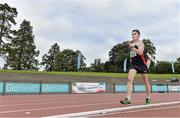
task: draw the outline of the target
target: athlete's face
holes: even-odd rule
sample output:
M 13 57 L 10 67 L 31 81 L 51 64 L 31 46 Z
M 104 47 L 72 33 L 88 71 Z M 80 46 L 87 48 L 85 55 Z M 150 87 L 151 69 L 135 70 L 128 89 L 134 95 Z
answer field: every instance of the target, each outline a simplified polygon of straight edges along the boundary
M 138 40 L 140 36 L 137 32 L 132 32 L 132 39 L 134 40 Z

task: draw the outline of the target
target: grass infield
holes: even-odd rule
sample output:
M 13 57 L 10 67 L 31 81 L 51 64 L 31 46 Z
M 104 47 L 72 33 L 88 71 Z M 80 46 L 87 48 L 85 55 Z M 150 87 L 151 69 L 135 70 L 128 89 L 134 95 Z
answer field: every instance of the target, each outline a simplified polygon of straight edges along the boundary
M 26 71 L 22 70 L 24 71 L 20 70 L 0 70 L 0 74 L 3 73 L 7 73 L 5 74 L 10 73 L 25 74 L 41 74 L 56 75 L 74 76 L 86 76 L 105 77 L 120 78 L 127 78 L 128 74 L 126 73 L 112 73 L 96 72 L 54 72 L 38 71 Z M 168 79 L 176 77 L 176 78 L 180 78 L 180 74 L 148 74 L 149 78 L 152 79 Z M 141 75 L 139 74 L 135 77 L 139 78 Z

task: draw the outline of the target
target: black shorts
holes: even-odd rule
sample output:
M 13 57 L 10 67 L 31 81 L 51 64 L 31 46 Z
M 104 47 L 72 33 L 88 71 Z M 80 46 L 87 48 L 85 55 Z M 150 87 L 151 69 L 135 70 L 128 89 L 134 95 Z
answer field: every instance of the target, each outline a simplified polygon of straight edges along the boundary
M 134 69 L 138 72 L 136 73 L 148 73 L 148 70 L 147 65 L 143 64 L 145 65 L 130 65 L 129 71 L 130 69 Z

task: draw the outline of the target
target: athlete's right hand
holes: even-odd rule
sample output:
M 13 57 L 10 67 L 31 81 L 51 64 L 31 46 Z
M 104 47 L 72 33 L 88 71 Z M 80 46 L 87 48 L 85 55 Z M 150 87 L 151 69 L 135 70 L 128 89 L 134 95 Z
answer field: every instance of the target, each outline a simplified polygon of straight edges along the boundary
M 128 46 L 129 49 L 133 47 L 135 45 L 133 43 L 129 43 Z

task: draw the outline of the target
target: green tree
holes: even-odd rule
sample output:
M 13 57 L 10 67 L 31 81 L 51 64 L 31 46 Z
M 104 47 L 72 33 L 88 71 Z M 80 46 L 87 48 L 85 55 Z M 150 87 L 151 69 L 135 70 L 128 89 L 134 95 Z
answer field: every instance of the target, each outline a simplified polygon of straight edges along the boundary
M 10 41 L 8 40 L 12 39 L 12 34 L 16 33 L 15 32 L 15 30 L 13 30 L 12 31 L 11 26 L 16 24 L 15 18 L 16 18 L 18 13 L 16 9 L 16 8 L 11 7 L 6 3 L 4 4 L 0 4 L 0 55 L 5 61 L 6 55 L 6 47 L 8 47 L 4 45 L 7 44 L 4 42 Z
M 53 45 L 52 45 L 48 52 L 48 54 L 43 55 L 41 64 L 44 65 L 45 65 L 45 70 L 48 71 L 77 71 L 77 57 L 80 52 L 81 51 L 74 51 L 70 49 L 66 49 L 61 52 L 60 51 L 60 46 L 56 43 Z M 81 54 L 81 58 L 80 62 L 81 60 L 80 70 L 85 70 L 86 66 L 86 64 L 84 62 L 86 58 L 85 58 L 83 54 Z
M 149 73 L 157 73 L 156 70 L 156 63 L 153 61 L 151 61 L 151 64 L 149 68 Z
M 113 65 L 112 73 L 113 72 L 122 72 L 123 70 L 123 63 L 125 59 L 129 57 L 128 51 L 129 53 L 127 46 L 128 42 L 126 41 L 127 42 L 120 43 L 114 46 L 109 53 L 109 61 L 111 65 Z
M 30 25 L 30 21 L 24 20 L 20 25 L 20 27 L 15 36 L 9 44 L 8 42 L 7 54 L 8 52 L 7 60 L 5 66 L 5 67 L 9 67 L 13 69 L 20 70 L 37 70 L 38 60 L 35 58 L 39 56 L 39 51 L 34 50 L 36 49 L 36 48 L 34 40 L 33 29 L 34 28 Z
M 66 49 L 61 52 L 62 62 L 62 71 L 77 71 L 77 61 L 78 53 L 79 55 L 80 51 L 74 51 L 70 49 Z M 81 61 L 80 70 L 80 71 L 84 71 L 86 67 L 86 65 L 84 61 L 86 60 L 85 56 L 81 53 L 81 58 L 80 63 Z
M 104 70 L 104 63 L 101 62 L 101 59 L 95 59 L 93 63 L 91 65 L 91 70 L 94 72 L 103 72 Z
M 177 63 L 175 66 L 175 72 L 179 74 L 180 74 L 180 63 Z
M 178 59 L 177 57 L 176 63 L 180 63 L 180 56 Z
M 106 61 L 104 64 L 104 71 L 107 72 L 111 72 L 111 65 L 109 61 Z
M 48 52 L 48 54 L 43 55 L 41 64 L 44 65 L 45 65 L 45 70 L 48 71 L 60 71 L 61 69 L 61 61 L 60 46 L 56 43 L 53 45 L 52 45 Z
M 63 71 L 75 71 L 76 67 L 76 60 L 77 56 L 76 58 L 76 52 L 72 51 L 74 50 L 68 49 L 66 49 L 61 52 L 62 62 Z
M 156 68 L 155 72 L 158 73 L 163 74 L 172 73 L 172 71 L 171 62 L 165 61 L 158 61 L 155 67 Z
M 180 73 L 180 57 L 178 58 L 177 59 L 175 63 L 175 69 L 176 73 Z
M 141 40 L 143 41 L 145 49 L 144 52 L 145 56 L 148 56 L 145 54 L 147 54 L 151 55 L 155 60 L 156 49 L 154 45 L 150 40 L 151 39 L 145 39 Z

